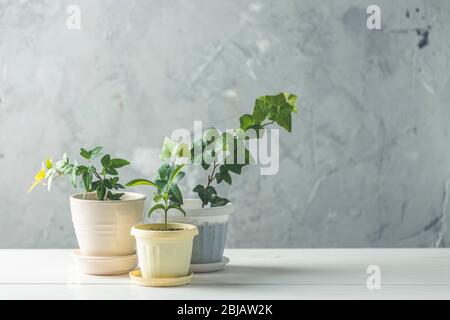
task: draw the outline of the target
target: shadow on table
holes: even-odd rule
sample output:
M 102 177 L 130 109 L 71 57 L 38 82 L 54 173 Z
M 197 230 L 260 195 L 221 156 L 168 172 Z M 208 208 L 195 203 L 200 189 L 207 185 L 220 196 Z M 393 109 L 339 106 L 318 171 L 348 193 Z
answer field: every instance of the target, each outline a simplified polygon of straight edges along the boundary
M 215 284 L 226 285 L 251 284 L 251 285 L 270 284 L 284 284 L 288 285 L 292 284 L 309 282 L 311 278 L 317 278 L 317 276 L 330 274 L 331 270 L 323 268 L 311 268 L 303 266 L 294 267 L 290 266 L 255 266 L 229 265 L 224 268 L 226 269 L 217 272 L 207 273 L 195 273 L 193 281 L 194 284 L 207 284 L 211 285 Z
M 365 268 L 353 269 L 343 264 L 339 265 L 334 264 L 311 264 L 307 265 L 287 266 L 280 265 L 274 266 L 255 265 L 251 266 L 231 264 L 226 266 L 224 270 L 211 273 L 195 273 L 193 280 L 193 284 L 218 285 L 319 285 L 326 284 L 330 285 L 335 284 L 364 284 L 366 280 L 366 276 Z

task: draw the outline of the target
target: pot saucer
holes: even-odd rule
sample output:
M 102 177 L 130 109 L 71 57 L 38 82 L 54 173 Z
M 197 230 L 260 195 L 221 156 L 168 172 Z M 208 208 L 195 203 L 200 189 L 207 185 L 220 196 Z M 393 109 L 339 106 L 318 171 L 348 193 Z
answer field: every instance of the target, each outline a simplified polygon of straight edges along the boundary
M 214 263 L 198 264 L 191 264 L 190 266 L 190 270 L 191 272 L 200 273 L 215 272 L 224 269 L 224 268 L 230 261 L 229 257 L 223 256 L 222 261 Z
M 183 277 L 173 278 L 155 278 L 147 279 L 143 278 L 140 269 L 136 269 L 128 273 L 130 277 L 134 283 L 141 286 L 160 287 L 180 286 L 188 284 L 191 280 L 193 275 L 192 271 L 189 275 Z
M 80 270 L 84 273 L 94 275 L 114 275 L 125 274 L 137 267 L 137 255 L 135 254 L 124 256 L 88 256 L 82 255 L 79 249 L 73 251 L 72 255 L 74 259 L 79 270 Z

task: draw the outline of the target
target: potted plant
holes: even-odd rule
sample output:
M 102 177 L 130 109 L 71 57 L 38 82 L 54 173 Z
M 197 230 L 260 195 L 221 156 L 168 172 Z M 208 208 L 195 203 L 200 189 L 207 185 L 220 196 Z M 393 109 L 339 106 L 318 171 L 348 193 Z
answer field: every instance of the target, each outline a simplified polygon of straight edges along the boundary
M 62 159 L 53 163 L 52 159 L 47 159 L 43 164 L 28 192 L 39 184 L 46 185 L 50 192 L 53 180 L 63 177 L 68 177 L 75 188 L 80 187 L 84 191 L 70 196 L 70 205 L 73 223 L 80 250 L 75 252 L 76 260 L 83 272 L 94 274 L 108 274 L 125 273 L 134 268 L 137 264 L 135 240 L 128 234 L 132 226 L 138 224 L 142 220 L 145 203 L 145 195 L 137 193 L 123 191 L 124 187 L 120 182 L 117 170 L 129 164 L 127 160 L 112 157 L 108 154 L 102 155 L 102 147 L 97 147 L 91 150 L 80 148 L 80 154 L 86 163 L 80 164 L 75 160 L 71 160 L 65 153 Z M 100 159 L 101 169 L 97 169 L 93 162 Z
M 154 204 L 148 212 L 148 216 L 157 211 L 162 211 L 164 215 L 164 223 L 140 224 L 133 227 L 131 233 L 136 239 L 140 269 L 130 273 L 131 278 L 138 284 L 150 286 L 169 286 L 182 285 L 188 283 L 192 276 L 189 272 L 192 251 L 193 239 L 198 233 L 198 229 L 194 225 L 179 223 L 168 223 L 167 214 L 169 210 L 174 210 L 179 213 L 186 214 L 181 206 L 183 202 L 183 198 L 177 182 L 183 178 L 185 174 L 182 170 L 185 164 L 178 164 L 175 159 L 171 164 L 165 163 L 159 168 L 157 177 L 154 182 L 146 179 L 136 179 L 129 182 L 125 186 L 134 186 L 145 185 L 153 187 L 155 191 L 153 197 Z M 173 149 L 178 156 L 183 157 L 183 151 L 187 151 L 184 145 L 173 144 Z M 166 139 L 161 157 L 164 161 L 168 159 L 164 156 L 168 145 L 173 142 Z
M 183 207 L 186 216 L 169 215 L 169 220 L 174 222 L 195 224 L 199 230 L 199 234 L 194 240 L 191 269 L 195 272 L 205 272 L 221 270 L 229 260 L 223 256 L 228 220 L 234 209 L 232 203 L 226 198 L 218 195 L 215 185 L 225 182 L 228 186 L 232 184 L 232 174 L 241 175 L 243 167 L 255 163 L 246 145 L 249 139 L 258 139 L 262 137 L 265 129 L 273 124 L 277 124 L 288 132 L 292 131 L 292 113 L 297 111 L 297 96 L 289 93 L 280 93 L 276 95 L 258 97 L 255 102 L 252 114 L 245 114 L 240 117 L 240 128 L 220 134 L 217 129 L 211 128 L 205 131 L 201 140 L 194 142 L 191 151 L 191 163 L 200 164 L 207 173 L 205 184 L 199 184 L 192 190 L 198 194 L 198 199 L 185 199 Z

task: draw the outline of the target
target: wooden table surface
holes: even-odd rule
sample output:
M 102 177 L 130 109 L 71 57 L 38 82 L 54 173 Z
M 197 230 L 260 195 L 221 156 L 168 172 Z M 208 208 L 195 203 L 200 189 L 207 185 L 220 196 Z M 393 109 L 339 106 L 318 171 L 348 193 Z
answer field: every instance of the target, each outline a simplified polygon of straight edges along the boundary
M 69 249 L 0 249 L 0 299 L 216 299 L 220 300 L 235 299 L 450 299 L 450 249 L 227 249 L 224 254 L 232 260 L 223 271 L 205 274 L 195 274 L 192 283 L 184 287 L 161 288 L 140 287 L 132 284 L 127 275 L 115 276 L 93 276 L 80 273 L 76 268 Z M 378 283 L 371 280 L 381 280 L 379 289 L 373 287 Z M 371 286 L 367 286 L 368 278 Z

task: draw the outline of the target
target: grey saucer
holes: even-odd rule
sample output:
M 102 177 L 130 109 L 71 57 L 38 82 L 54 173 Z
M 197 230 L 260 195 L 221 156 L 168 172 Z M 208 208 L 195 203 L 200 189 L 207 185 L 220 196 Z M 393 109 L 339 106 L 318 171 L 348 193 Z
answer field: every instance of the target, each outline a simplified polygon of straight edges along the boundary
M 223 256 L 222 261 L 214 263 L 198 264 L 191 264 L 190 267 L 190 271 L 196 273 L 200 273 L 215 272 L 224 269 L 224 268 L 230 261 L 229 257 Z

